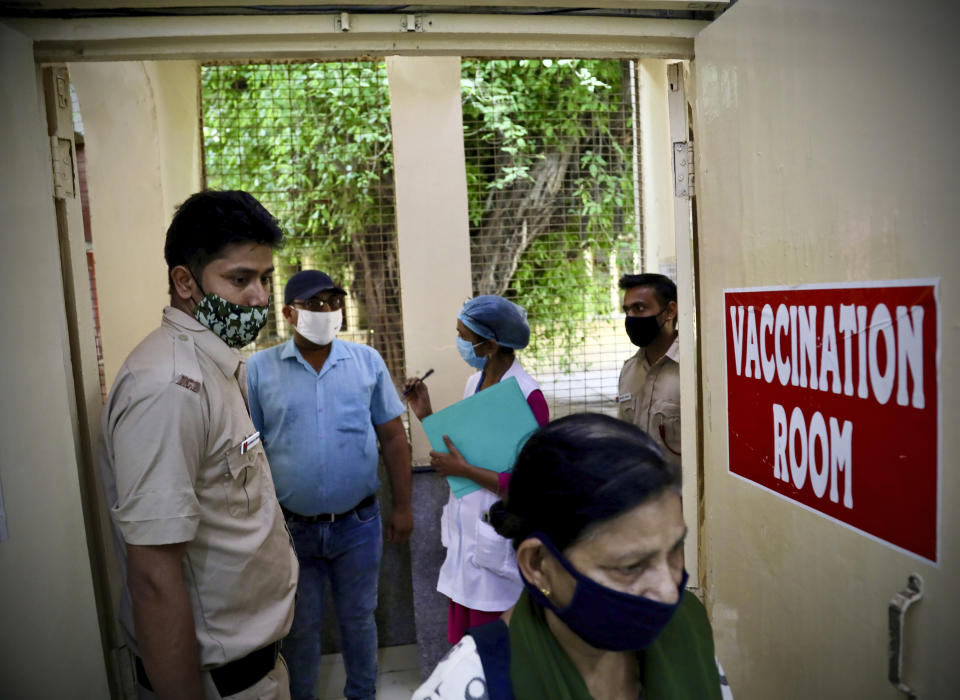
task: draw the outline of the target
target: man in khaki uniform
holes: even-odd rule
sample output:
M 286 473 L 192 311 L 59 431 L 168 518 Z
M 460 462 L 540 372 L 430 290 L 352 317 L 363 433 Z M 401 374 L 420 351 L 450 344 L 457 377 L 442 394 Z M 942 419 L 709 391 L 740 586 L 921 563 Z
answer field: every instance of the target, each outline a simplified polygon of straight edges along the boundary
M 249 194 L 242 192 L 202 192 L 182 203 L 168 229 L 165 250 L 171 289 L 171 305 L 164 309 L 161 325 L 134 349 L 120 370 L 104 409 L 100 460 L 126 584 L 120 617 L 136 659 L 138 691 L 141 698 L 289 698 L 289 682 L 278 646 L 291 624 L 299 568 L 275 493 L 267 459 L 247 410 L 245 364 L 236 348 L 253 340 L 265 321 L 273 266 L 272 253 L 283 237 L 273 217 Z
M 624 275 L 619 282 L 620 289 L 624 290 L 623 309 L 626 315 L 625 328 L 632 343 L 640 348 L 637 353 L 626 361 L 620 373 L 617 402 L 619 418 L 639 427 L 650 435 L 660 446 L 667 461 L 679 467 L 681 459 L 680 432 L 680 390 L 678 333 L 676 328 L 677 308 L 676 284 L 664 275 L 650 273 L 635 275 Z

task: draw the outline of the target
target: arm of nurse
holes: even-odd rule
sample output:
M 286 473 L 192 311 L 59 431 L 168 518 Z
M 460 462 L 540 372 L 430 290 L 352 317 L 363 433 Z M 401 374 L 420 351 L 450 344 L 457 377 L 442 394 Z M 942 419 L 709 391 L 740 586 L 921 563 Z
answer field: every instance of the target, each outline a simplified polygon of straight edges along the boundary
M 494 493 L 499 495 L 499 476 L 497 472 L 469 464 L 447 435 L 443 435 L 443 439 L 450 453 L 445 453 L 434 451 L 430 451 L 431 464 L 436 470 L 445 476 L 458 476 L 472 480 L 480 486 Z
M 407 399 L 408 404 L 413 412 L 417 417 L 421 421 L 433 413 L 428 389 L 425 383 L 419 377 L 410 377 L 404 383 L 402 396 Z

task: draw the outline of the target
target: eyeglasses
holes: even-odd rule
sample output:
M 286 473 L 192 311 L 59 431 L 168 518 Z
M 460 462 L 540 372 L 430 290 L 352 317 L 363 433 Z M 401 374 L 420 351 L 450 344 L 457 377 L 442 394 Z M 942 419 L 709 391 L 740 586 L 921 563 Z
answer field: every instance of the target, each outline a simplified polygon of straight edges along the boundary
M 305 300 L 293 300 L 292 304 L 312 312 L 322 312 L 335 311 L 341 309 L 344 301 L 344 297 L 339 295 L 335 295 L 330 297 L 322 298 L 315 297 Z

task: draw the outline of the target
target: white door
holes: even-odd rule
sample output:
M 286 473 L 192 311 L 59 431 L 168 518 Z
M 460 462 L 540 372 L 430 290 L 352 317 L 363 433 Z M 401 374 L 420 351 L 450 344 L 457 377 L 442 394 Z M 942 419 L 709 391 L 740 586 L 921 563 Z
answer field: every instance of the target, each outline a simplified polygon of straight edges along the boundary
M 738 698 L 901 698 L 909 687 L 921 698 L 953 698 L 960 692 L 960 665 L 954 659 L 960 619 L 960 514 L 960 438 L 953 426 L 960 407 L 960 285 L 957 280 L 959 203 L 956 77 L 960 58 L 952 27 L 932 5 L 879 0 L 838 3 L 827 0 L 742 0 L 696 37 L 694 65 L 700 304 L 698 320 L 702 344 L 704 519 L 701 534 L 701 571 L 721 659 Z M 925 364 L 919 370 L 907 352 L 901 364 L 886 365 L 886 350 L 871 356 L 871 342 L 898 352 L 907 329 L 894 317 L 885 325 L 870 304 L 867 324 L 856 324 L 848 350 L 841 330 L 832 349 L 823 334 L 826 306 L 852 305 L 850 288 L 865 284 L 893 301 L 906 279 L 933 284 L 937 298 L 925 300 Z M 813 372 L 795 385 L 789 365 L 779 383 L 773 341 L 799 337 L 789 317 L 805 304 L 820 311 L 809 349 L 830 389 L 812 387 Z M 890 660 L 891 601 L 915 573 L 923 583 L 923 597 L 907 608 L 902 633 L 902 668 Z M 917 418 L 890 420 L 900 389 L 883 383 L 901 375 L 926 376 L 929 400 L 916 403 L 906 385 L 907 406 Z M 843 419 L 833 428 L 823 408 L 823 428 L 813 425 L 814 408 L 843 405 L 851 409 L 849 453 L 833 466 L 822 450 L 844 444 Z M 866 332 L 866 397 L 860 397 L 856 373 L 847 393 L 844 358 L 857 355 L 860 329 Z M 724 290 L 781 287 L 781 292 L 735 292 L 746 310 L 753 303 L 758 336 L 750 339 L 750 313 L 730 315 Z M 739 395 L 748 366 L 757 387 L 752 406 Z M 820 285 L 815 301 L 797 303 L 795 285 Z M 752 449 L 766 470 L 744 477 Z M 793 429 L 791 403 L 805 402 L 803 422 Z M 763 298 L 774 303 L 762 320 Z M 897 690 L 889 678 L 899 675 L 904 688 Z M 778 297 L 785 302 L 778 327 Z M 783 416 L 772 406 L 782 397 Z M 831 362 L 840 357 L 835 381 Z M 845 505 L 844 488 L 854 497 Z

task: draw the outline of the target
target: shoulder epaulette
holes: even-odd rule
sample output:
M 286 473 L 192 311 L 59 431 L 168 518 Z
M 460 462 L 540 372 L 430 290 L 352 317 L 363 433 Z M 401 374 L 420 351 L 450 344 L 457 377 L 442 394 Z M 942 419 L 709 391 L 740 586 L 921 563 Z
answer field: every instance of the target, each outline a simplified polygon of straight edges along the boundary
M 187 333 L 177 333 L 173 335 L 174 345 L 174 356 L 173 379 L 174 383 L 198 394 L 202 386 L 202 374 L 196 354 L 196 349 L 192 340 Z

